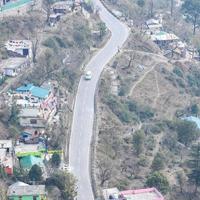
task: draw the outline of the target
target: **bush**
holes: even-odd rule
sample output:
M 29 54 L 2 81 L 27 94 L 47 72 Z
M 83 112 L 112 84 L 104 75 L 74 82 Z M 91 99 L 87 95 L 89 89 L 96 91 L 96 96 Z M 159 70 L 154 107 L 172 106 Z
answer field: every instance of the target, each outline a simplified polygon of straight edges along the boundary
M 91 40 L 90 37 L 91 39 L 91 34 L 89 29 L 85 26 L 80 26 L 76 27 L 73 33 L 73 37 L 75 42 L 77 45 L 77 46 L 82 47 L 89 47 L 90 45 Z
M 57 50 L 57 45 L 53 38 L 50 37 L 46 39 L 43 43 L 43 45 L 47 47 L 55 50 L 56 48 Z
M 132 121 L 132 117 L 130 113 L 128 111 L 126 107 L 127 106 L 123 104 L 115 98 L 113 97 L 108 97 L 107 100 L 107 104 L 114 114 L 123 122 L 128 123 Z
M 177 66 L 175 66 L 173 70 L 173 74 L 174 72 L 177 76 L 182 77 L 183 77 L 183 72 L 181 68 Z
M 61 37 L 55 36 L 54 37 L 55 41 L 56 41 L 59 46 L 59 47 L 63 48 L 67 48 L 68 46 L 68 45 L 65 40 L 60 38 Z
M 169 183 L 167 179 L 164 175 L 159 172 L 154 172 L 154 173 L 150 175 L 147 179 L 146 184 L 149 187 L 154 187 L 158 189 L 161 193 L 166 194 L 169 190 Z
M 165 165 L 164 161 L 165 159 L 163 154 L 161 153 L 157 153 L 154 158 L 153 163 L 152 161 L 152 166 L 151 166 L 154 171 L 158 171 L 163 169 L 164 167 L 164 163 Z

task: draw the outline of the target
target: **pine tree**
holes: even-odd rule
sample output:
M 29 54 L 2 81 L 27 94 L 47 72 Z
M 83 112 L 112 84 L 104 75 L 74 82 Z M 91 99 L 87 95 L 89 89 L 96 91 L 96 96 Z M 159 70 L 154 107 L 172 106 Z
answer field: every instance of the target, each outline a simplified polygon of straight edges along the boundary
M 200 187 L 200 143 L 196 144 L 198 145 L 194 145 L 191 149 L 191 158 L 189 162 L 189 166 L 191 170 L 191 172 L 188 176 L 191 182 L 193 182 L 195 186 L 195 194 L 197 191 L 199 185 Z

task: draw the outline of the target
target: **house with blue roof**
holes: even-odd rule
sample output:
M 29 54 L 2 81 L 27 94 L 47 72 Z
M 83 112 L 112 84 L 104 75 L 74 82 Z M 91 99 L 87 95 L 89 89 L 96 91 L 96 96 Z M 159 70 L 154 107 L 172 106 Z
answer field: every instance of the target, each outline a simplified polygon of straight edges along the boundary
M 31 100 L 36 100 L 34 99 L 41 100 L 45 100 L 50 95 L 51 91 L 50 89 L 39 87 L 32 84 L 25 84 L 25 85 L 18 87 L 15 91 L 17 92 L 15 93 L 27 95 L 33 99 Z M 24 98 L 28 98 L 27 96 Z
M 30 84 L 25 84 L 19 87 L 15 90 L 13 95 L 18 97 L 16 103 L 19 108 L 21 108 L 20 111 L 19 115 L 20 119 L 19 119 L 21 127 L 29 127 L 42 128 L 44 127 L 47 120 L 56 113 L 57 107 L 57 98 L 52 91 L 51 88 L 50 84 L 48 84 L 48 87 L 43 86 L 41 87 L 33 85 L 35 84 L 29 83 Z

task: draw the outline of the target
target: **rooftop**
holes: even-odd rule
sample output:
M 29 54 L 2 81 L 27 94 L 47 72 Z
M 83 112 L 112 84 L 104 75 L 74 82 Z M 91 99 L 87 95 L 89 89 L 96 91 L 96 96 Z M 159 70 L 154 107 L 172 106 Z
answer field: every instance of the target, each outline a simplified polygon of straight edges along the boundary
M 0 140 L 0 149 L 2 149 L 11 148 L 12 146 L 12 140 Z
M 178 40 L 179 39 L 176 35 L 172 33 L 168 33 L 163 31 L 161 31 L 156 33 L 152 35 L 151 34 L 151 39 L 154 41 L 165 41 L 174 40 Z
M 28 185 L 24 183 L 24 185 L 21 181 L 19 184 L 19 181 L 16 185 L 16 183 L 10 186 L 8 189 L 7 195 L 10 196 L 15 196 L 32 195 L 39 195 L 46 194 L 45 190 L 45 186 L 43 185 Z
M 0 68 L 2 69 L 4 68 L 15 69 L 19 67 L 27 62 L 26 58 L 19 58 L 21 57 L 17 58 L 18 57 L 14 58 L 10 58 L 6 60 L 4 60 L 4 61 L 0 63 Z
M 152 19 L 154 18 L 147 20 L 146 23 L 148 25 L 161 25 L 160 21 L 157 19 Z
M 39 110 L 38 108 L 24 108 L 20 110 L 19 117 L 30 117 L 35 118 L 39 117 L 39 113 L 40 115 Z
M 32 84 L 26 84 L 16 89 L 16 92 L 31 92 L 32 96 L 36 97 L 41 98 L 43 99 L 48 97 L 50 90 L 48 89 L 36 86 L 35 86 Z
M 41 144 L 25 144 L 21 143 L 15 147 L 15 151 L 17 156 L 19 155 L 17 154 L 30 153 L 34 153 L 32 154 L 33 156 L 35 152 L 40 152 L 38 151 L 44 150 L 44 146 Z
M 26 156 L 21 158 L 20 160 L 20 164 L 23 169 L 27 169 L 30 170 L 32 166 L 36 164 L 41 167 L 42 167 L 43 169 L 44 165 L 42 158 L 30 155 L 31 156 Z
M 110 188 L 112 189 L 107 189 L 103 191 L 105 199 L 108 200 L 110 195 L 116 200 L 119 200 L 119 195 L 127 200 L 164 200 L 164 197 L 158 192 L 156 188 L 151 188 L 135 190 L 130 190 L 119 192 L 120 191 L 116 188 Z
M 32 43 L 30 42 L 32 41 L 26 40 L 10 40 L 8 41 L 7 41 L 5 45 L 7 49 L 13 51 L 11 50 L 20 49 L 27 48 L 31 48 Z
M 124 196 L 127 200 L 164 200 L 164 197 L 156 190 L 158 189 L 152 188 L 149 188 L 145 189 L 135 190 L 123 191 L 119 193 Z

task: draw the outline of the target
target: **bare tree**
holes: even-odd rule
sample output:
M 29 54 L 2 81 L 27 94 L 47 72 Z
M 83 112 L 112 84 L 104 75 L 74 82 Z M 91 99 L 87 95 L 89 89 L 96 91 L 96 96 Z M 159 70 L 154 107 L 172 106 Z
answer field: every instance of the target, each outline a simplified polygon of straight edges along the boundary
M 104 161 L 97 161 L 97 165 L 99 172 L 98 176 L 100 181 L 100 186 L 103 187 L 106 181 L 110 180 L 112 172 L 112 169 L 111 164 L 109 164 Z
M 170 4 L 170 8 L 171 16 L 173 16 L 174 8 L 174 0 L 171 0 Z
M 38 39 L 36 35 L 36 37 L 33 41 L 32 39 L 32 57 L 33 63 L 36 63 L 38 61 L 36 59 L 38 47 Z
M 149 7 L 150 11 L 150 16 L 153 17 L 154 7 L 154 0 L 150 0 L 149 6 L 151 7 Z
M 132 63 L 133 62 L 135 58 L 135 54 L 131 54 L 129 57 L 129 61 L 127 66 L 121 69 L 123 69 L 123 70 L 127 69 L 131 67 Z
M 51 7 L 53 3 L 53 1 L 51 0 L 43 0 L 42 5 L 43 8 L 46 13 L 46 19 L 47 23 L 49 23 L 49 19 L 51 12 Z

